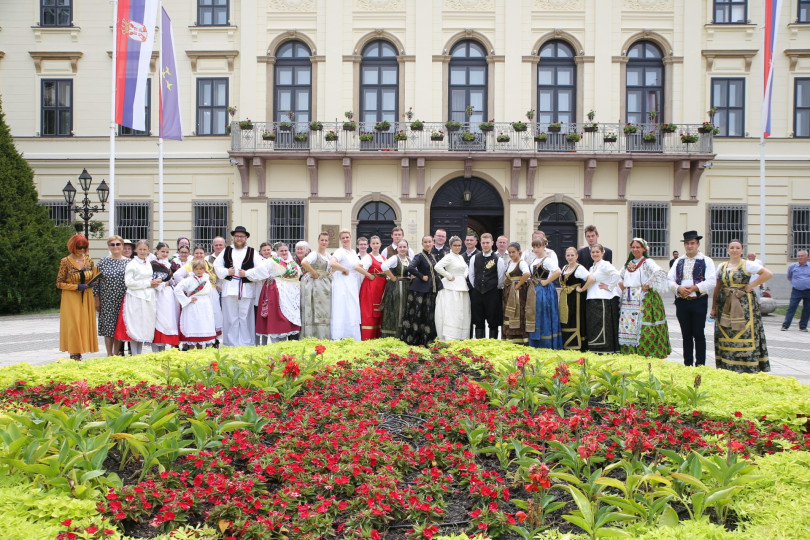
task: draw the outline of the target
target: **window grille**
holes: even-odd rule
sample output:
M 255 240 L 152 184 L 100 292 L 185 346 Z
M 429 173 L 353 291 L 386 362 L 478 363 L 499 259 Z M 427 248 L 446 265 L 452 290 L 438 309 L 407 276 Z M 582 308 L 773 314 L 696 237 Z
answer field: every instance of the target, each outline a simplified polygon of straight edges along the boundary
M 47 209 L 49 217 L 54 222 L 57 227 L 65 224 L 70 224 L 73 220 L 72 212 L 68 204 L 63 201 L 50 201 L 42 200 L 39 204 Z
M 305 239 L 306 235 L 305 206 L 305 200 L 270 200 L 268 204 L 269 216 L 269 221 L 268 239 L 273 242 L 282 241 L 288 245 L 293 252 L 294 244 Z
M 218 236 L 229 239 L 229 206 L 227 202 L 210 202 L 200 201 L 193 203 L 193 246 L 202 245 L 208 253 L 212 251 L 211 244 L 213 239 Z
M 798 251 L 804 250 L 805 251 L 810 250 L 810 206 L 795 206 L 791 210 L 790 258 L 796 259 Z
M 709 229 L 710 235 L 709 256 L 713 258 L 727 258 L 727 244 L 733 239 L 739 239 L 745 247 L 747 223 L 747 205 L 710 205 L 709 212 Z
M 151 224 L 151 204 L 148 202 L 138 202 L 116 201 L 115 208 L 116 234 L 135 243 L 139 240 L 145 240 L 151 244 L 150 240 Z
M 631 221 L 632 237 L 638 237 L 646 240 L 649 246 L 648 257 L 668 257 L 668 232 L 669 226 L 668 219 L 669 207 L 668 203 L 640 202 L 631 204 Z

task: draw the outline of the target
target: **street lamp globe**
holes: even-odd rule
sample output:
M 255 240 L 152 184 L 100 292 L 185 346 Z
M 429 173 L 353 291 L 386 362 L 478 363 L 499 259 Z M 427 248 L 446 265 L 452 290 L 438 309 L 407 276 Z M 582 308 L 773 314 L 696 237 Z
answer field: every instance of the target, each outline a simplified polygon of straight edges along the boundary
M 102 180 L 101 183 L 97 189 L 97 193 L 99 197 L 100 202 L 104 205 L 107 201 L 109 196 L 109 188 L 104 180 Z
M 79 181 L 82 188 L 84 192 L 88 192 L 92 183 L 92 177 L 87 171 L 85 167 L 79 177 Z
M 68 205 L 73 205 L 75 199 L 76 193 L 76 189 L 72 185 L 72 184 L 69 180 L 67 184 L 62 190 L 64 198 Z

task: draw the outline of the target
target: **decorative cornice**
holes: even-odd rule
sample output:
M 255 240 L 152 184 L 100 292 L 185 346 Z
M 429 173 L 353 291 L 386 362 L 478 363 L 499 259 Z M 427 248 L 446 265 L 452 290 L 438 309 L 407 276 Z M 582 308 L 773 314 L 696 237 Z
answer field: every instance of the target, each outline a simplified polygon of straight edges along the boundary
M 535 0 L 535 9 L 545 10 L 566 11 L 576 11 L 584 9 L 584 5 L 583 0 Z
M 482 11 L 490 11 L 494 10 L 494 0 L 444 0 L 444 9 L 448 10 L 469 11 L 467 10 Z
M 671 11 L 673 8 L 672 0 L 624 0 L 623 4 L 623 8 L 628 10 L 651 11 Z
M 229 39 L 232 39 L 238 27 L 233 25 L 223 26 L 195 25 L 191 25 L 188 27 L 193 41 L 196 42 L 199 40 L 199 34 L 226 34 Z
M 316 11 L 316 4 L 315 0 L 267 0 L 267 7 L 269 12 L 276 11 L 289 12 L 312 11 Z
M 404 0 L 354 0 L 354 9 L 358 10 L 373 11 L 385 11 L 404 10 Z
M 64 60 L 66 59 L 70 61 L 72 73 L 76 75 L 78 60 L 83 56 L 83 52 L 49 52 L 29 51 L 30 56 L 34 59 L 35 69 L 37 74 L 41 73 L 42 60 Z
M 72 42 L 77 42 L 79 33 L 81 31 L 81 27 L 75 26 L 64 27 L 36 26 L 31 26 L 34 34 L 35 42 L 42 42 L 42 34 L 69 34 Z
M 750 50 L 736 50 L 728 49 L 726 50 L 702 50 L 702 54 L 707 60 L 707 66 L 708 70 L 712 70 L 715 59 L 720 58 L 742 58 L 745 62 L 745 70 L 747 74 L 750 70 L 751 64 L 758 51 L 756 49 Z
M 806 58 L 810 57 L 810 49 L 785 49 L 784 54 L 789 57 L 790 67 L 790 71 L 795 71 L 799 58 Z
M 235 57 L 239 54 L 238 50 L 223 51 L 209 50 L 205 51 L 195 50 L 187 50 L 186 53 L 191 60 L 192 73 L 197 71 L 197 61 L 202 58 L 207 59 L 214 58 L 219 59 L 223 58 L 227 59 L 229 71 L 233 71 Z
M 358 54 L 355 54 L 351 55 L 343 55 L 343 62 L 347 62 L 360 63 L 362 60 L 362 56 Z

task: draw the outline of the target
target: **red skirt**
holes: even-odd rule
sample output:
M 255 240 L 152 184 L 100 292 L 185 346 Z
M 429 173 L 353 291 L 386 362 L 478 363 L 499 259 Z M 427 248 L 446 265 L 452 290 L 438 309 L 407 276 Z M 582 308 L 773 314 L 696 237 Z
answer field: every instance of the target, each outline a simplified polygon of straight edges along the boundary
M 292 323 L 284 317 L 280 305 L 278 288 L 274 280 L 263 285 L 258 304 L 256 314 L 255 333 L 258 335 L 288 335 L 292 333 L 300 331 L 300 327 Z M 262 316 L 263 306 L 267 304 L 266 316 Z
M 361 325 L 361 340 L 366 340 L 381 338 L 381 327 L 383 312 L 380 304 L 386 284 L 386 279 L 382 276 L 377 276 L 374 280 L 364 279 L 361 286 L 360 293 Z M 373 271 L 373 268 L 368 269 Z
M 121 341 L 136 341 L 127 334 L 126 327 L 123 316 L 124 304 L 126 301 L 126 295 L 122 301 L 122 303 L 119 312 L 118 318 L 114 335 L 114 339 Z
M 180 337 L 177 335 L 167 335 L 163 333 L 156 329 L 154 334 L 153 343 L 161 344 L 165 344 L 174 346 L 178 346 L 180 342 Z

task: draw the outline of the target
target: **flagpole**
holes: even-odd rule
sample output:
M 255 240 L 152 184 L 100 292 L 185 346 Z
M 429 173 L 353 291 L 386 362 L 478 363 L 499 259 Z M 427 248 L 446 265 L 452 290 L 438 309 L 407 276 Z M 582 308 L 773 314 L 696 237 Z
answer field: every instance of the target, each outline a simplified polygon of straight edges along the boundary
M 164 191 L 163 136 L 163 101 L 162 97 L 163 89 L 162 73 L 163 67 L 163 56 L 162 35 L 165 29 L 159 24 L 159 56 L 158 71 L 159 93 L 159 124 L 158 129 L 159 133 L 158 144 L 159 153 L 158 158 L 159 172 L 159 192 L 158 196 L 159 210 L 159 241 L 164 242 Z M 160 0 L 158 13 L 162 14 L 162 0 Z
M 113 8 L 113 33 L 111 81 L 111 105 L 110 128 L 110 152 L 109 175 L 109 196 L 108 198 L 109 210 L 108 214 L 109 218 L 108 227 L 109 235 L 116 234 L 115 227 L 115 158 L 116 146 L 115 148 L 117 125 L 115 121 L 116 111 L 116 80 L 117 58 L 117 39 L 118 23 L 117 18 L 118 4 L 117 0 L 112 0 Z

